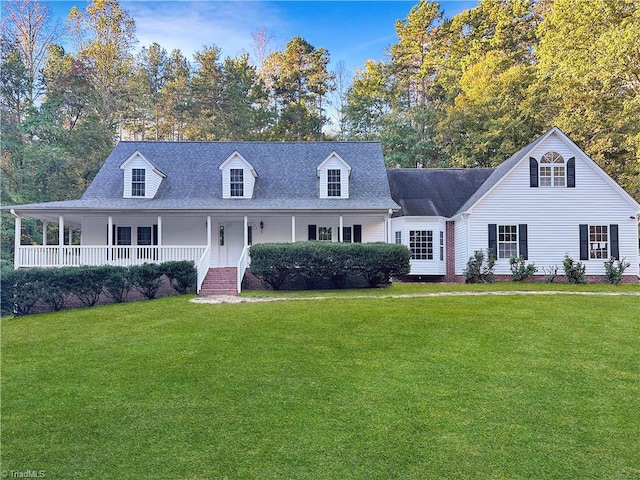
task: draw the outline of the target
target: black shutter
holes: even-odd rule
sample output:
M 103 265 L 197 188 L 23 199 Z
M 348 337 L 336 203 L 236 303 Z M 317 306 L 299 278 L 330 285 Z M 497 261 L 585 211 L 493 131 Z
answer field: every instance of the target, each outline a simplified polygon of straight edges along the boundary
M 575 188 L 575 157 L 571 157 L 567 162 L 567 187 L 574 188 Z
M 316 240 L 317 238 L 317 230 L 316 225 L 308 225 L 308 240 Z
M 362 241 L 362 226 L 360 225 L 353 225 L 353 242 L 356 243 L 361 243 Z
M 493 251 L 493 252 L 496 256 L 496 258 L 498 253 L 497 248 L 497 224 L 489 224 L 488 227 L 488 248 Z
M 157 246 L 158 244 L 158 225 L 156 224 L 154 224 L 152 230 L 152 245 Z
M 528 249 L 527 228 L 527 224 L 520 224 L 519 227 L 518 237 L 519 243 L 519 254 L 524 260 L 528 260 Z
M 538 187 L 538 163 L 536 159 L 532 157 L 531 156 L 529 160 L 530 174 L 530 187 Z
M 584 224 L 579 224 L 580 240 L 580 260 L 589 260 L 589 236 L 588 225 Z
M 614 258 L 619 260 L 619 251 L 618 228 L 618 224 L 613 224 L 609 226 L 610 243 L 611 249 L 610 257 Z

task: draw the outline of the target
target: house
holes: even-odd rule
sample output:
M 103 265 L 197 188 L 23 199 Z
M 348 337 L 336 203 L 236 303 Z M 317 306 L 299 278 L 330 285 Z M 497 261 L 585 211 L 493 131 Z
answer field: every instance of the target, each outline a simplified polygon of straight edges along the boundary
M 636 280 L 639 274 L 638 229 L 640 205 L 558 128 L 553 128 L 493 169 L 396 169 L 387 171 L 392 197 L 401 207 L 389 221 L 390 241 L 407 245 L 412 253 L 411 274 L 429 277 L 437 277 L 450 281 L 460 281 L 469 258 L 478 250 L 492 249 L 498 258 L 494 271 L 497 275 L 511 275 L 509 260 L 511 256 L 521 256 L 529 263 L 534 263 L 542 276 L 543 269 L 558 265 L 560 274 L 565 254 L 585 264 L 587 276 L 600 277 L 605 275 L 604 261 L 612 257 L 629 261 L 631 265 L 625 272 L 626 281 Z
M 175 260 L 193 260 L 197 266 L 199 293 L 238 293 L 249 259 L 249 248 L 253 243 L 319 240 L 338 242 L 383 242 L 404 244 L 412 251 L 411 275 L 461 282 L 468 259 L 477 250 L 492 249 L 498 255 L 495 274 L 510 275 L 509 258 L 517 255 L 540 268 L 561 265 L 565 254 L 585 263 L 587 276 L 604 276 L 604 261 L 613 257 L 631 262 L 624 278 L 636 279 L 639 274 L 638 225 L 640 206 L 558 128 L 553 128 L 494 169 L 385 169 L 381 146 L 376 142 L 119 142 L 81 199 L 6 207 L 16 218 L 15 268 L 96 265 L 128 265 Z M 21 245 L 21 218 L 32 217 L 42 221 L 44 245 Z M 46 231 L 50 222 L 59 225 L 57 245 L 46 245 Z M 72 231 L 80 232 L 80 245 L 70 245 Z
M 176 260 L 193 260 L 198 269 L 198 290 L 202 293 L 220 292 L 237 293 L 248 262 L 248 246 L 260 242 L 291 242 L 303 240 L 322 240 L 338 242 L 377 242 L 386 240 L 389 215 L 398 206 L 391 198 L 380 144 L 375 142 L 314 142 L 310 143 L 222 142 L 131 142 L 121 141 L 114 149 L 81 199 L 9 207 L 16 218 L 15 268 L 112 264 L 125 265 Z M 58 224 L 59 236 L 57 245 L 20 245 L 21 217 L 31 217 L 40 220 L 45 233 L 49 223 Z M 69 245 L 69 231 L 80 232 L 81 245 Z

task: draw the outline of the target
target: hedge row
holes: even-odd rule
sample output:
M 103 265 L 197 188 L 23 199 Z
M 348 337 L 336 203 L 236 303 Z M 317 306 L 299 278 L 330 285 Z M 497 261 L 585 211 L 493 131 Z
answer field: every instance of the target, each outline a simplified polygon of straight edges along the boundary
M 2 273 L 0 289 L 1 296 L 0 300 L 2 315 L 26 315 L 39 302 L 46 304 L 51 310 L 58 311 L 65 307 L 71 298 L 75 297 L 86 306 L 94 306 L 103 294 L 117 302 L 125 302 L 131 290 L 136 290 L 149 299 L 153 299 L 166 278 L 175 290 L 183 294 L 195 288 L 197 274 L 193 262 L 185 261 L 160 263 L 126 267 L 109 266 L 91 267 L 69 267 L 54 269 L 44 269 L 40 268 L 13 270 Z
M 292 276 L 298 277 L 308 289 L 316 288 L 319 283 L 329 281 L 335 288 L 343 288 L 348 275 L 353 274 L 361 276 L 370 287 L 374 287 L 389 284 L 391 277 L 408 274 L 410 270 L 410 253 L 406 246 L 382 243 L 353 243 L 349 244 L 318 241 L 305 242 L 257 244 L 251 248 L 251 272 L 257 277 L 265 281 L 275 290 L 279 290 L 285 281 Z

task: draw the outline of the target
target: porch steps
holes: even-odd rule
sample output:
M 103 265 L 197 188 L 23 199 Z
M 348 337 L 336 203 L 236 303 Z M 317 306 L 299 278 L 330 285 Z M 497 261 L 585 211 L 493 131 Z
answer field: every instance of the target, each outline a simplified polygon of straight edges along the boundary
M 227 267 L 225 268 L 210 268 L 204 280 L 200 290 L 199 295 L 203 296 L 216 295 L 238 295 L 237 286 L 237 267 Z

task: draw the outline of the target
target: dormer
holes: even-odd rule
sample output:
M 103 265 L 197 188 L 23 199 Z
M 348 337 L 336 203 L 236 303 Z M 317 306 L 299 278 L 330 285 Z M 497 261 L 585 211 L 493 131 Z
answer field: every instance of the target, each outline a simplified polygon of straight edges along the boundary
M 253 166 L 236 151 L 228 157 L 219 167 L 222 172 L 222 195 L 224 199 L 232 199 L 234 198 L 247 199 L 253 198 L 253 193 L 256 179 L 258 176 Z
M 351 172 L 351 168 L 336 152 L 332 152 L 317 168 L 317 176 L 319 179 L 319 190 L 321 199 L 349 199 L 349 180 Z
M 123 198 L 154 198 L 162 181 L 167 176 L 152 165 L 138 150 L 122 163 L 120 167 L 124 172 L 124 179 Z

